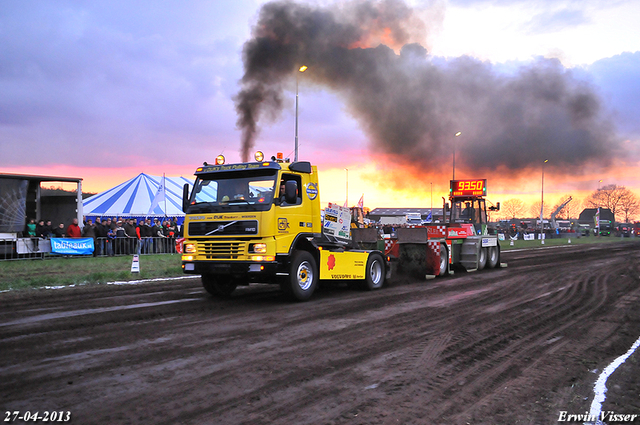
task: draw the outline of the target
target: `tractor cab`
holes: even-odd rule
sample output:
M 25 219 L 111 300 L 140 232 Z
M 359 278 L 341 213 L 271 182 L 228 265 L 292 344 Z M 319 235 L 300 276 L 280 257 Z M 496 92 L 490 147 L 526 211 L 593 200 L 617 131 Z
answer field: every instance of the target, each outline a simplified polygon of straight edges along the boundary
M 451 202 L 449 221 L 451 225 L 456 226 L 462 224 L 471 224 L 473 229 L 473 234 L 482 235 L 488 234 L 488 230 L 487 226 L 488 222 L 487 210 L 485 198 L 487 189 L 486 186 L 487 179 L 475 179 L 473 180 L 452 180 L 450 187 L 450 194 L 449 198 Z M 488 209 L 495 210 L 494 206 Z
M 451 206 L 450 223 L 471 223 L 478 226 L 487 224 L 487 216 L 485 199 L 480 198 L 474 198 L 476 199 L 456 200 L 452 200 Z

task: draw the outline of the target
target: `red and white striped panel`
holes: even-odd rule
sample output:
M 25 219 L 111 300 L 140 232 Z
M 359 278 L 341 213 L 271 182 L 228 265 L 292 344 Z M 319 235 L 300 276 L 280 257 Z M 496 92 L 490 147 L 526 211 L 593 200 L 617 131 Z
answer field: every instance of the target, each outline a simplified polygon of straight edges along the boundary
M 433 253 L 439 256 L 440 254 L 440 247 L 441 245 L 439 241 L 428 241 L 428 248 L 432 250 Z
M 438 225 L 436 226 L 428 226 L 428 236 L 431 238 L 441 237 L 444 238 L 446 234 L 446 227 L 443 225 Z
M 389 255 L 394 257 L 397 258 L 399 257 L 399 247 L 397 239 L 385 239 L 385 252 L 384 250 L 385 255 Z

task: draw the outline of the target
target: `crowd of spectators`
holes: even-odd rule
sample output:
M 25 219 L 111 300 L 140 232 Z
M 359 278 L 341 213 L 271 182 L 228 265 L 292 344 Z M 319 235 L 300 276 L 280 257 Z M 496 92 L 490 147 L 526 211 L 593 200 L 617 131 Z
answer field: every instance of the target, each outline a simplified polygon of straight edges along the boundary
M 23 232 L 23 236 L 33 239 L 34 252 L 38 250 L 38 243 L 40 239 L 63 238 L 92 238 L 94 242 L 94 256 L 107 255 L 105 256 L 126 255 L 138 253 L 144 254 L 159 253 L 176 253 L 175 242 L 176 238 L 181 237 L 181 228 L 175 218 L 163 220 L 156 218 L 152 219 L 118 218 L 108 218 L 84 219 L 82 228 L 79 224 L 77 218 L 73 218 L 67 227 L 62 223 L 53 228 L 51 220 L 40 220 L 37 224 L 35 219 L 29 219 Z

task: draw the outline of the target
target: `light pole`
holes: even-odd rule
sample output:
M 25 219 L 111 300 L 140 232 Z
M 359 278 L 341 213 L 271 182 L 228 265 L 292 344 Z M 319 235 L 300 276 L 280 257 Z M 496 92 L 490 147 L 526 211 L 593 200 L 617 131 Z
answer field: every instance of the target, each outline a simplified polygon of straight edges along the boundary
M 296 74 L 296 91 L 295 114 L 295 147 L 294 162 L 298 162 L 298 96 L 298 84 L 299 86 L 298 79 L 298 73 L 302 73 L 309 68 L 303 64 L 298 70 Z
M 348 209 L 348 168 L 345 168 L 346 174 L 346 196 L 345 205 Z
M 431 221 L 429 222 L 433 223 L 434 222 L 433 211 L 433 182 L 430 183 L 431 187 Z
M 544 197 L 544 166 L 548 161 L 548 159 L 545 159 L 542 165 L 542 173 L 541 194 L 541 208 L 540 212 L 541 232 L 541 244 L 544 244 L 544 226 L 543 219 Z
M 597 197 L 596 198 L 598 205 L 596 213 L 597 218 L 596 223 L 596 236 L 600 237 L 600 205 L 599 207 L 600 202 L 600 198 L 601 184 L 603 180 L 599 180 L 598 185 Z
M 452 180 L 455 180 L 455 153 L 456 149 L 455 140 L 456 140 L 454 137 L 453 148 L 453 171 Z M 459 130 L 455 135 L 455 137 L 459 137 L 461 134 L 461 132 Z

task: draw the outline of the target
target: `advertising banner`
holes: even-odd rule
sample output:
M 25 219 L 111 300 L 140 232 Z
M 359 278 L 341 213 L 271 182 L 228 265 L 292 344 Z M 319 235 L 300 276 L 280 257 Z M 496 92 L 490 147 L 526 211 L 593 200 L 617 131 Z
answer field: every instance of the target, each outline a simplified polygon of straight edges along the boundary
M 351 221 L 349 208 L 342 207 L 336 204 L 330 203 L 324 211 L 324 221 L 323 230 L 325 234 L 343 239 L 351 239 L 350 228 Z
M 51 251 L 52 253 L 68 255 L 85 255 L 92 254 L 94 250 L 94 245 L 93 238 L 51 238 Z

